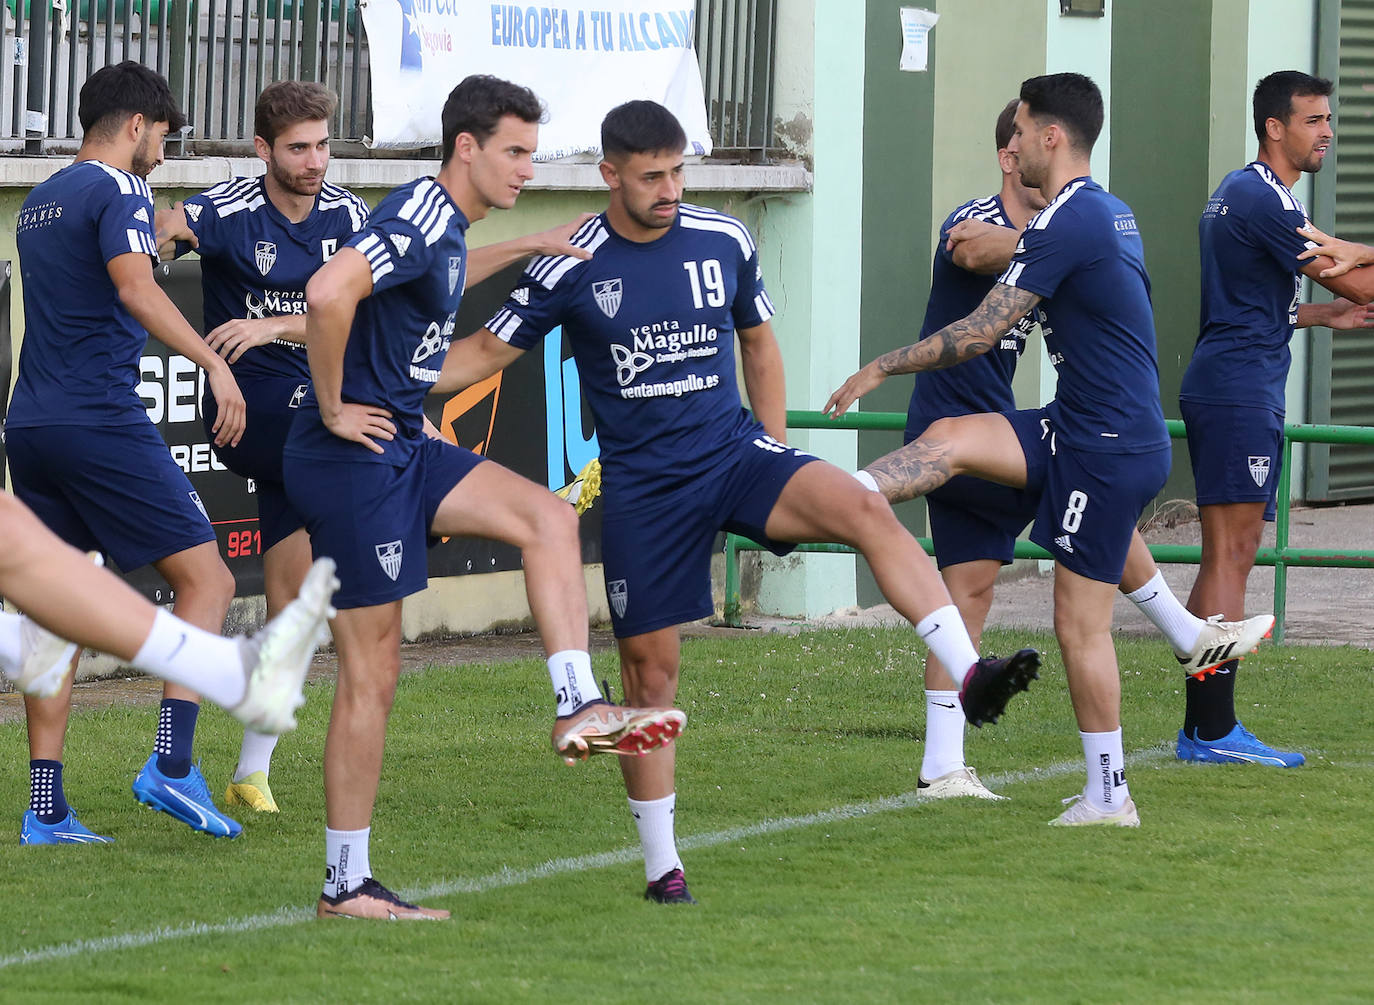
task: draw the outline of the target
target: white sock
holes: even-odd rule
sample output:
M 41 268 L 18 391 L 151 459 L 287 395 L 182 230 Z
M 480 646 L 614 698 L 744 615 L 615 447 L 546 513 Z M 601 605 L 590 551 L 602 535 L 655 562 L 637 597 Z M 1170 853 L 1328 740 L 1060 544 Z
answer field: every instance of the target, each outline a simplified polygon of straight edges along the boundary
M 7 679 L 17 676 L 21 664 L 22 652 L 21 615 L 7 612 L 0 612 L 0 671 Z
M 192 690 L 228 710 L 244 700 L 246 676 L 241 646 L 238 642 L 200 629 L 159 608 L 151 630 L 132 662 L 135 667 Z
M 241 782 L 248 776 L 259 771 L 269 775 L 271 757 L 279 738 L 277 735 L 258 733 L 245 728 L 237 769 L 233 777 L 233 782 Z
M 636 821 L 645 860 L 646 881 L 652 883 L 676 868 L 681 870 L 682 864 L 676 850 L 674 833 L 675 793 L 659 799 L 646 801 L 628 799 L 629 806 Z
M 1126 594 L 1127 598 L 1164 634 L 1173 648 L 1178 652 L 1189 653 L 1196 644 L 1205 622 L 1191 613 L 1180 603 L 1166 583 L 1161 571 L 1157 570 L 1154 576 L 1142 588 Z
M 853 477 L 871 491 L 876 492 L 880 491 L 875 479 L 868 471 L 862 469 L 853 473 Z
M 1119 726 L 1115 731 L 1098 733 L 1080 732 L 1087 769 L 1087 784 L 1085 788 L 1085 798 L 1095 808 L 1108 812 L 1119 811 L 1129 799 L 1129 790 L 1125 779 L 1122 731 Z
M 962 686 L 970 668 L 978 659 L 978 655 L 972 644 L 959 611 L 951 604 L 937 609 L 916 623 L 916 630 L 926 645 L 945 668 L 956 684 Z
M 370 827 L 361 830 L 345 831 L 326 828 L 326 875 L 323 890 L 324 894 L 337 897 L 358 888 L 365 879 L 371 876 L 369 853 Z
M 563 650 L 548 657 L 547 664 L 557 703 L 556 716 L 563 717 L 573 714 L 584 705 L 602 697 L 593 674 L 589 655 L 586 651 Z
M 964 736 L 965 718 L 957 691 L 925 690 L 926 710 L 925 745 L 920 774 L 923 779 L 930 781 L 966 766 L 964 758 Z

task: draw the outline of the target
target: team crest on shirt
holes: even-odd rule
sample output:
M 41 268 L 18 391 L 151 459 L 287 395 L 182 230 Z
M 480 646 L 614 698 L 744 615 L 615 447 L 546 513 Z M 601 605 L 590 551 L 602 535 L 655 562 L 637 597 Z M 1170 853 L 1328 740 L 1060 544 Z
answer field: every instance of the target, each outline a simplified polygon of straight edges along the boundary
M 188 493 L 190 499 L 207 521 L 210 519 L 207 511 L 201 499 L 196 491 L 192 491 Z
M 376 545 L 374 550 L 383 571 L 392 581 L 396 581 L 402 566 L 403 554 L 403 546 L 402 541 L 397 540 Z
M 622 302 L 623 292 L 623 279 L 617 278 L 593 283 L 592 288 L 593 295 L 598 306 L 608 318 L 614 318 L 618 311 Z
M 274 243 L 266 241 L 258 241 L 255 246 L 254 256 L 256 266 L 262 275 L 266 276 L 275 263 L 277 256 L 277 248 Z
M 1267 481 L 1270 471 L 1271 457 L 1250 455 L 1248 459 L 1249 472 L 1253 480 L 1258 487 L 1263 487 Z
M 610 603 L 617 616 L 623 618 L 627 608 L 628 600 L 627 581 L 622 579 L 607 582 L 607 590 Z
M 185 204 L 183 207 L 185 214 L 193 222 L 197 222 L 203 208 L 202 204 L 196 204 Z
M 460 256 L 453 256 L 449 258 L 448 277 L 448 284 L 449 294 L 452 295 L 455 289 L 463 271 L 463 258 Z

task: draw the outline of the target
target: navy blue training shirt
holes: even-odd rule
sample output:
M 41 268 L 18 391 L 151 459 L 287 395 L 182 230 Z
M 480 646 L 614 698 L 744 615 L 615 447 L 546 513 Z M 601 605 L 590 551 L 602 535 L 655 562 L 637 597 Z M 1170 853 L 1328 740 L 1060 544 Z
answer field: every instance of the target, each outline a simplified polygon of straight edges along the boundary
M 1199 338 L 1181 385 L 1180 399 L 1194 402 L 1240 404 L 1264 407 L 1282 415 L 1285 410 L 1284 388 L 1291 361 L 1290 342 L 1295 328 L 1301 288 L 1298 254 L 1312 245 L 1295 230 L 1308 222 L 1305 207 L 1265 164 L 1256 161 L 1227 175 L 1208 201 L 1199 224 L 1201 259 L 1201 317 Z
M 976 413 L 1009 411 L 1016 407 L 1011 382 L 1028 334 L 1038 317 L 1038 307 L 1002 336 L 998 346 L 973 359 L 947 369 L 917 373 L 908 412 L 907 434 L 913 437 L 938 418 Z M 949 231 L 963 220 L 979 220 L 1012 229 L 999 194 L 987 198 L 971 200 L 954 211 L 943 223 L 933 261 L 930 294 L 918 340 L 926 338 L 950 324 L 968 316 L 981 303 L 996 282 L 996 275 L 981 275 L 958 266 L 945 246 Z
M 126 253 L 146 255 L 157 264 L 151 192 L 144 179 L 94 159 L 70 164 L 33 189 L 19 211 L 16 226 L 26 324 L 17 380 L 5 423 L 12 428 L 52 425 L 129 425 L 147 421 L 145 406 L 135 389 L 140 380 L 139 362 L 149 334 L 123 306 L 107 268 L 108 262 Z
M 734 338 L 736 329 L 760 326 L 775 313 L 763 284 L 756 243 L 743 223 L 716 210 L 683 204 L 672 227 L 656 240 L 640 243 L 616 235 L 603 214 L 583 225 L 573 242 L 594 252 L 590 262 L 568 257 L 535 258 L 506 303 L 485 326 L 500 339 L 527 350 L 559 324 L 569 339 L 596 424 L 608 494 L 613 490 L 616 507 L 625 507 L 709 474 L 718 448 L 754 424 L 742 406 L 735 375 Z
M 1057 397 L 1046 407 L 1059 438 L 1080 450 L 1099 452 L 1146 452 L 1170 444 L 1160 405 L 1154 324 L 1142 244 L 1133 211 L 1087 176 L 1070 181 L 1060 193 L 1028 223 L 1016 253 L 998 282 L 1042 296 L 1042 328 L 1051 360 L 1058 372 Z
M 280 213 L 267 196 L 263 176 L 228 180 L 184 201 L 187 224 L 199 241 L 206 335 L 228 320 L 302 314 L 306 310 L 305 285 L 313 273 L 365 225 L 368 215 L 367 204 L 347 190 L 325 182 L 308 217 L 294 224 Z M 280 339 L 247 350 L 232 367 L 237 376 L 265 376 L 310 379 L 305 346 Z
M 360 444 L 334 436 L 322 423 L 313 390 L 308 394 L 287 441 L 286 453 L 299 457 L 366 461 L 402 466 L 409 462 L 422 439 L 423 400 L 438 378 L 452 338 L 457 311 L 466 281 L 466 218 L 444 188 L 429 177 L 393 189 L 374 210 L 366 227 L 347 243 L 368 258 L 374 291 L 358 305 L 343 361 L 342 401 L 384 407 L 397 427 L 396 439 L 376 441 L 385 451 L 378 455 Z

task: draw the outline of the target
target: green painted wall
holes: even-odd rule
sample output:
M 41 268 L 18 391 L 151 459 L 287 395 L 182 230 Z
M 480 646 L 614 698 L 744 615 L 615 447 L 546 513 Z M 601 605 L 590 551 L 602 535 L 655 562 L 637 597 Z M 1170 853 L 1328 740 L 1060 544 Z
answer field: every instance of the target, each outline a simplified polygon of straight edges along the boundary
M 1113 17 L 1111 190 L 1133 208 L 1141 229 L 1152 286 L 1160 375 L 1160 394 L 1166 417 L 1178 418 L 1177 392 L 1196 339 L 1199 310 L 1198 216 L 1210 190 L 1209 176 L 1212 21 L 1211 4 L 1192 0 L 1116 0 Z M 1175 441 L 1173 471 L 1161 498 L 1193 498 L 1191 470 L 1183 441 Z M 1141 81 L 1148 81 L 1149 100 L 1141 100 Z M 1243 52 L 1243 33 L 1235 46 Z

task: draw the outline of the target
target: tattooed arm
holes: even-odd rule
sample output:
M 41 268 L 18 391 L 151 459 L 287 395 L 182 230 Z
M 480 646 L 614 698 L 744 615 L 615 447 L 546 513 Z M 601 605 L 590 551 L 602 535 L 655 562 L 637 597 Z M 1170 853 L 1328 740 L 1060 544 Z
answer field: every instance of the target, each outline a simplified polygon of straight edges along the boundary
M 876 388 L 887 376 L 948 368 L 986 352 L 995 346 L 999 338 L 1041 301 L 1039 295 L 998 282 L 974 312 L 912 345 L 894 350 L 879 357 L 851 376 L 828 400 L 823 411 L 839 417 L 860 397 Z

